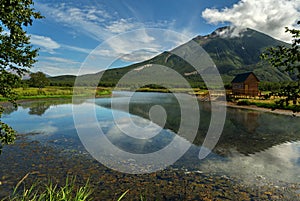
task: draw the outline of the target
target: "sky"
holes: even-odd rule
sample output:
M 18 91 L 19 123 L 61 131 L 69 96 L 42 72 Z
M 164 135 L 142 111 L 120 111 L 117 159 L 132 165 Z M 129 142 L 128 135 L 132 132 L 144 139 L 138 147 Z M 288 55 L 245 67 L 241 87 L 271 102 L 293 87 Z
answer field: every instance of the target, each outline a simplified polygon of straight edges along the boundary
M 168 51 L 198 35 L 207 35 L 220 27 L 229 25 L 237 27 L 238 31 L 248 27 L 267 34 L 277 39 L 290 42 L 291 38 L 285 31 L 285 27 L 296 28 L 296 23 L 300 18 L 300 0 L 294 0 L 177 0 L 173 1 L 168 0 L 62 0 L 34 0 L 34 8 L 46 18 L 34 21 L 33 26 L 26 28 L 27 33 L 31 36 L 31 42 L 35 48 L 39 48 L 38 61 L 31 70 L 35 72 L 40 71 L 52 76 L 67 74 L 75 75 L 98 72 L 110 68 L 121 67 L 148 59 L 164 51 Z

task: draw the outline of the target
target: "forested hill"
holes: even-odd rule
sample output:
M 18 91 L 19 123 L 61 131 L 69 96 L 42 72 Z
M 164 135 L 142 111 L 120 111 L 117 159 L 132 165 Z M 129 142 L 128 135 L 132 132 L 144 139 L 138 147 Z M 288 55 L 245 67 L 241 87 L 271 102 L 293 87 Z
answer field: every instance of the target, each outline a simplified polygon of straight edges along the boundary
M 278 69 L 272 67 L 266 62 L 261 60 L 260 57 L 261 53 L 268 47 L 289 44 L 277 40 L 265 34 L 248 28 L 237 34 L 229 27 L 223 27 L 206 36 L 198 36 L 192 40 L 198 43 L 203 47 L 213 60 L 220 72 L 225 83 L 229 83 L 235 75 L 244 72 L 253 71 L 261 81 L 265 81 L 278 82 L 291 80 L 289 75 Z M 195 74 L 195 69 L 181 58 L 166 51 L 155 57 L 146 61 L 121 68 L 107 70 L 104 74 L 101 72 L 95 74 L 83 75 L 81 80 L 98 80 L 94 78 L 102 74 L 101 85 L 108 86 L 112 86 L 125 74 L 131 70 L 140 68 L 139 72 L 142 74 L 144 66 L 152 66 L 148 64 L 158 64 L 169 67 L 175 70 L 187 79 L 193 86 L 198 85 L 201 80 L 197 74 Z M 61 76 L 57 77 L 51 78 L 52 82 L 58 82 L 64 80 L 75 80 L 75 77 L 68 77 Z M 152 72 L 158 74 L 160 72 Z

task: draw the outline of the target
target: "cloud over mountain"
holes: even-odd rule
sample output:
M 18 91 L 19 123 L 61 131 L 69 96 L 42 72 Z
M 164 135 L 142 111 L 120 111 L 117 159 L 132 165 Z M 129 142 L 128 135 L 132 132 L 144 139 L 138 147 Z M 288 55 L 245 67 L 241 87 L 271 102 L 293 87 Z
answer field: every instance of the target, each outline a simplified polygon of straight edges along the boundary
M 212 24 L 225 23 L 229 23 L 234 26 L 239 28 L 243 28 L 248 27 L 268 34 L 272 36 L 277 39 L 285 41 L 291 41 L 291 38 L 289 34 L 285 33 L 285 27 L 295 28 L 297 20 L 300 19 L 300 0 L 241 0 L 230 8 L 226 7 L 220 10 L 212 8 L 205 9 L 202 13 L 202 17 L 207 20 L 207 22 Z

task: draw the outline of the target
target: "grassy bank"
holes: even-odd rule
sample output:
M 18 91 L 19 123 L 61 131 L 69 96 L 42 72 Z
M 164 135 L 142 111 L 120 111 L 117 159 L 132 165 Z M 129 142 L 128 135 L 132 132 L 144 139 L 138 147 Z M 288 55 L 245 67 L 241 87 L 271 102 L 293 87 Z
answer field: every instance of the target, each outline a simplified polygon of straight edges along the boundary
M 248 106 L 253 105 L 258 107 L 271 109 L 273 110 L 277 109 L 290 110 L 294 112 L 300 112 L 300 106 L 299 104 L 295 105 L 293 105 L 291 101 L 288 106 L 286 105 L 280 104 L 280 100 L 278 99 L 277 101 L 276 99 L 272 100 L 266 100 L 248 99 L 242 99 L 237 102 L 237 105 L 241 105 Z
M 111 89 L 109 88 L 97 88 L 96 93 L 94 88 L 90 87 L 84 87 L 76 88 L 75 92 L 72 87 L 46 87 L 41 89 L 37 88 L 18 88 L 14 89 L 14 91 L 17 95 L 17 100 L 24 99 L 36 99 L 57 98 L 72 98 L 73 96 L 92 97 L 108 96 L 111 95 Z M 3 97 L 0 97 L 0 101 L 7 101 L 7 99 Z
M 81 97 L 96 97 L 111 96 L 113 88 L 98 87 L 96 91 L 94 87 L 76 87 L 76 90 L 72 87 L 64 87 L 50 86 L 52 87 L 47 87 L 39 89 L 40 88 L 18 88 L 14 89 L 18 100 L 35 99 L 42 99 L 57 98 L 70 99 L 74 96 Z M 237 105 L 243 105 L 247 106 L 252 105 L 259 107 L 273 109 L 271 110 L 279 109 L 290 110 L 294 112 L 300 112 L 300 105 L 293 105 L 292 102 L 287 106 L 286 104 L 280 104 L 280 99 L 263 100 L 255 99 L 240 99 L 235 101 Z M 137 90 L 139 92 L 148 92 L 171 93 L 183 93 L 192 94 L 198 96 L 203 96 L 208 95 L 209 91 L 204 89 L 196 88 L 189 89 L 183 88 L 165 89 L 167 88 L 156 88 L 144 87 Z M 113 90 L 117 90 L 131 90 L 128 88 L 117 88 Z M 0 96 L 0 101 L 3 102 L 8 99 Z

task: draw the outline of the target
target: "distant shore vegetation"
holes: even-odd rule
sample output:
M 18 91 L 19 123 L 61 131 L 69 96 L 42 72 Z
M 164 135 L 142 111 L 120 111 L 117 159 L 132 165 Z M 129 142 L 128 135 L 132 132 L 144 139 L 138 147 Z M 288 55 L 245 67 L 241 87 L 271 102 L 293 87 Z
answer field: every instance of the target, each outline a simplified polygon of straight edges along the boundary
M 40 88 L 29 87 L 23 88 L 24 87 L 16 88 L 13 91 L 18 99 L 16 100 L 27 99 L 36 99 L 57 98 L 72 98 L 73 96 L 88 97 L 110 96 L 112 92 L 110 88 L 101 88 L 99 87 L 95 89 L 96 88 L 90 87 L 82 87 L 76 88 L 76 91 L 73 91 L 73 87 L 60 87 L 46 86 L 48 87 Z M 0 95 L 0 101 L 7 101 L 7 98 L 1 97 Z

